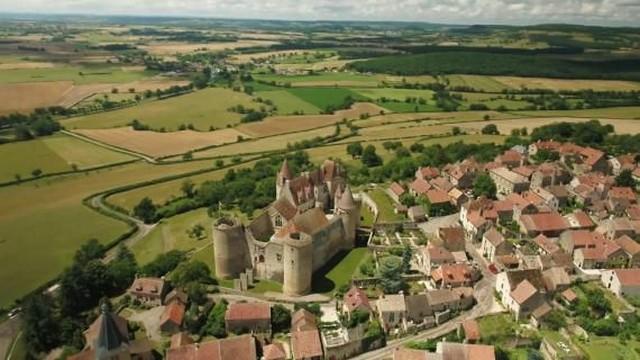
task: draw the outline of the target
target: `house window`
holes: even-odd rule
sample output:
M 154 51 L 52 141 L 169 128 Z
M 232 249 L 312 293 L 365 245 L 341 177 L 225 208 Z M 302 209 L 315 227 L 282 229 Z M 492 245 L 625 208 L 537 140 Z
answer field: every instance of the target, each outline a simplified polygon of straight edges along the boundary
M 282 255 L 280 254 L 276 254 L 277 261 L 280 262 L 281 262 L 282 259 Z
M 279 227 L 281 227 L 283 225 L 282 221 L 282 217 L 279 215 L 277 215 L 275 219 L 275 225 Z

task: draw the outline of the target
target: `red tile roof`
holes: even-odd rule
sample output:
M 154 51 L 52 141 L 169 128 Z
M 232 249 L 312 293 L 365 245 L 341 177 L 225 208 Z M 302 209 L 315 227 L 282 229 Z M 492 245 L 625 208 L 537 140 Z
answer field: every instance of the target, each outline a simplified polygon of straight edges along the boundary
M 572 302 L 576 300 L 577 299 L 577 295 L 573 290 L 569 288 L 562 292 L 561 294 L 567 301 Z
M 266 303 L 238 303 L 230 304 L 225 315 L 225 320 L 270 320 L 271 316 L 270 305 Z
M 344 296 L 343 299 L 344 303 L 347 307 L 349 312 L 350 312 L 361 307 L 371 310 L 371 306 L 368 298 L 366 293 L 361 289 L 356 286 L 352 286 L 349 290 Z
M 397 196 L 401 196 L 405 191 L 404 187 L 398 183 L 397 182 L 393 182 L 389 187 L 390 191 L 396 195 Z
M 436 281 L 442 281 L 446 283 L 460 284 L 471 280 L 472 274 L 472 270 L 470 266 L 466 264 L 444 264 L 439 267 L 431 272 L 431 277 Z
M 480 340 L 481 335 L 479 325 L 476 320 L 471 319 L 463 322 L 462 325 L 466 339 L 472 341 L 476 341 Z
M 637 200 L 635 192 L 629 187 L 613 187 L 609 190 L 608 195 L 608 197 L 618 199 L 625 199 L 630 201 L 631 202 L 636 202 Z
M 432 189 L 427 192 L 426 195 L 428 199 L 431 204 L 436 204 L 449 203 L 450 201 L 449 197 L 447 193 L 441 190 Z
M 412 190 L 418 194 L 423 194 L 425 193 L 433 187 L 425 180 L 421 179 L 417 179 L 412 182 L 410 186 Z
M 639 253 L 640 253 L 640 244 L 626 235 L 623 235 L 623 236 L 615 240 L 616 243 L 621 247 L 622 247 L 625 252 L 633 256 Z
M 526 230 L 531 231 L 547 232 L 548 231 L 560 231 L 568 229 L 569 225 L 565 219 L 558 213 L 554 212 L 548 213 L 542 213 L 534 214 L 522 215 L 520 219 Z
M 257 358 L 255 342 L 254 338 L 248 335 L 244 335 L 218 340 L 213 340 L 198 344 L 190 344 L 167 350 L 167 360 L 256 360 Z
M 160 321 L 162 325 L 169 321 L 179 326 L 182 324 L 184 318 L 185 310 L 185 304 L 179 301 L 173 301 L 168 305 L 166 306 Z
M 295 359 L 308 359 L 316 357 L 322 357 L 323 353 L 321 341 L 318 330 L 307 330 L 305 331 L 296 331 L 291 334 L 291 347 L 293 355 Z
M 522 305 L 525 302 L 537 293 L 537 289 L 527 280 L 524 280 L 518 284 L 515 289 L 511 292 L 511 296 L 517 303 Z
M 417 171 L 419 171 L 423 178 L 428 179 L 434 178 L 438 176 L 439 176 L 440 173 L 438 169 L 434 167 L 422 167 Z
M 620 282 L 624 286 L 640 286 L 640 269 L 636 268 L 632 268 L 628 269 L 617 269 L 613 270 Z
M 281 343 L 273 343 L 263 347 L 263 360 L 286 360 L 287 356 Z
M 165 282 L 163 279 L 157 278 L 136 278 L 133 283 L 129 289 L 129 292 L 134 295 L 140 296 L 155 297 L 162 297 L 165 284 Z

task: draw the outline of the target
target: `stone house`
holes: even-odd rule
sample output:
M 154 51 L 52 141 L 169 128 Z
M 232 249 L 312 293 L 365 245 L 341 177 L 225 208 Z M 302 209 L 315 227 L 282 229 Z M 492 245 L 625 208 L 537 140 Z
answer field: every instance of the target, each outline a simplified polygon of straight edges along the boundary
M 387 332 L 397 328 L 404 328 L 404 322 L 406 318 L 406 305 L 404 295 L 400 294 L 393 294 L 389 295 L 385 295 L 376 301 L 376 307 L 381 324 L 384 330 Z
M 165 284 L 165 280 L 160 278 L 140 277 L 142 278 L 136 278 L 127 292 L 132 298 L 144 304 L 154 306 L 158 306 L 162 305 L 166 289 Z
M 444 247 L 448 250 L 452 252 L 461 251 L 465 251 L 465 238 L 464 231 L 461 227 L 457 226 L 451 226 L 447 227 L 442 227 L 438 228 L 437 237 L 442 243 Z
M 626 235 L 621 236 L 614 241 L 621 247 L 628 257 L 628 261 L 627 266 L 632 268 L 636 268 L 640 267 L 640 244 Z
M 489 174 L 492 179 L 495 183 L 499 194 L 508 195 L 512 193 L 520 193 L 525 191 L 529 189 L 530 184 L 528 179 L 523 176 L 516 173 L 504 167 L 501 167 L 490 170 Z
M 254 302 L 252 303 L 238 303 L 230 304 L 225 314 L 225 325 L 228 332 L 237 334 L 250 333 L 262 335 L 269 337 L 271 336 L 271 312 L 270 305 L 266 303 L 260 303 Z
M 500 298 L 503 305 L 512 312 L 517 320 L 523 319 L 527 317 L 545 301 L 544 293 L 546 292 L 544 279 L 542 273 L 539 269 L 530 269 L 526 270 L 515 270 L 503 272 L 497 275 L 496 282 L 496 290 Z
M 446 288 L 471 287 L 479 277 L 479 272 L 467 264 L 445 264 L 431 271 L 431 280 L 436 288 Z
M 633 269 L 615 269 L 602 271 L 601 280 L 605 288 L 609 289 L 612 292 L 618 297 L 629 296 L 640 296 L 640 269 L 635 268 Z
M 425 273 L 429 274 L 431 270 L 440 266 L 444 264 L 451 264 L 455 263 L 455 259 L 451 252 L 442 247 L 430 244 L 422 248 L 420 261 Z
M 506 241 L 501 233 L 497 231 L 493 226 L 489 231 L 485 232 L 482 238 L 481 249 L 481 254 L 486 258 L 492 263 L 496 261 L 496 256 L 499 256 L 511 254 L 513 252 L 513 248 L 512 244 Z
M 372 309 L 369 300 L 365 291 L 361 289 L 356 286 L 352 286 L 343 296 L 343 311 L 349 315 L 356 310 L 371 313 Z

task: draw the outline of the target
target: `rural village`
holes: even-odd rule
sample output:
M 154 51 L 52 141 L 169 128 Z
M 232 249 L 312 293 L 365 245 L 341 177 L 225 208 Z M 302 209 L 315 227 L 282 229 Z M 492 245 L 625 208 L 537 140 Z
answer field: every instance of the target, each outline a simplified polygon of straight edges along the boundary
M 640 31 L 634 28 L 551 25 L 514 27 L 362 22 L 315 22 L 127 17 L 32 17 L 0 18 L 0 92 L 6 100 L 0 106 L 0 339 L 0 359 L 335 360 L 349 359 L 438 360 L 640 359 L 640 56 Z

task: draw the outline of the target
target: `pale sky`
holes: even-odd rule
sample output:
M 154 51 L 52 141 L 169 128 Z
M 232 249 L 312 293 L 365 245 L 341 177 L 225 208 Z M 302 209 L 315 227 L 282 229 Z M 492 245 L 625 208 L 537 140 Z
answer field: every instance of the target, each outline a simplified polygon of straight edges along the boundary
M 64 14 L 195 16 L 202 17 L 307 20 L 363 20 L 418 21 L 441 23 L 476 24 L 520 24 L 561 23 L 640 26 L 640 0 L 358 0 L 261 0 L 112 0 L 0 0 L 0 12 Z

